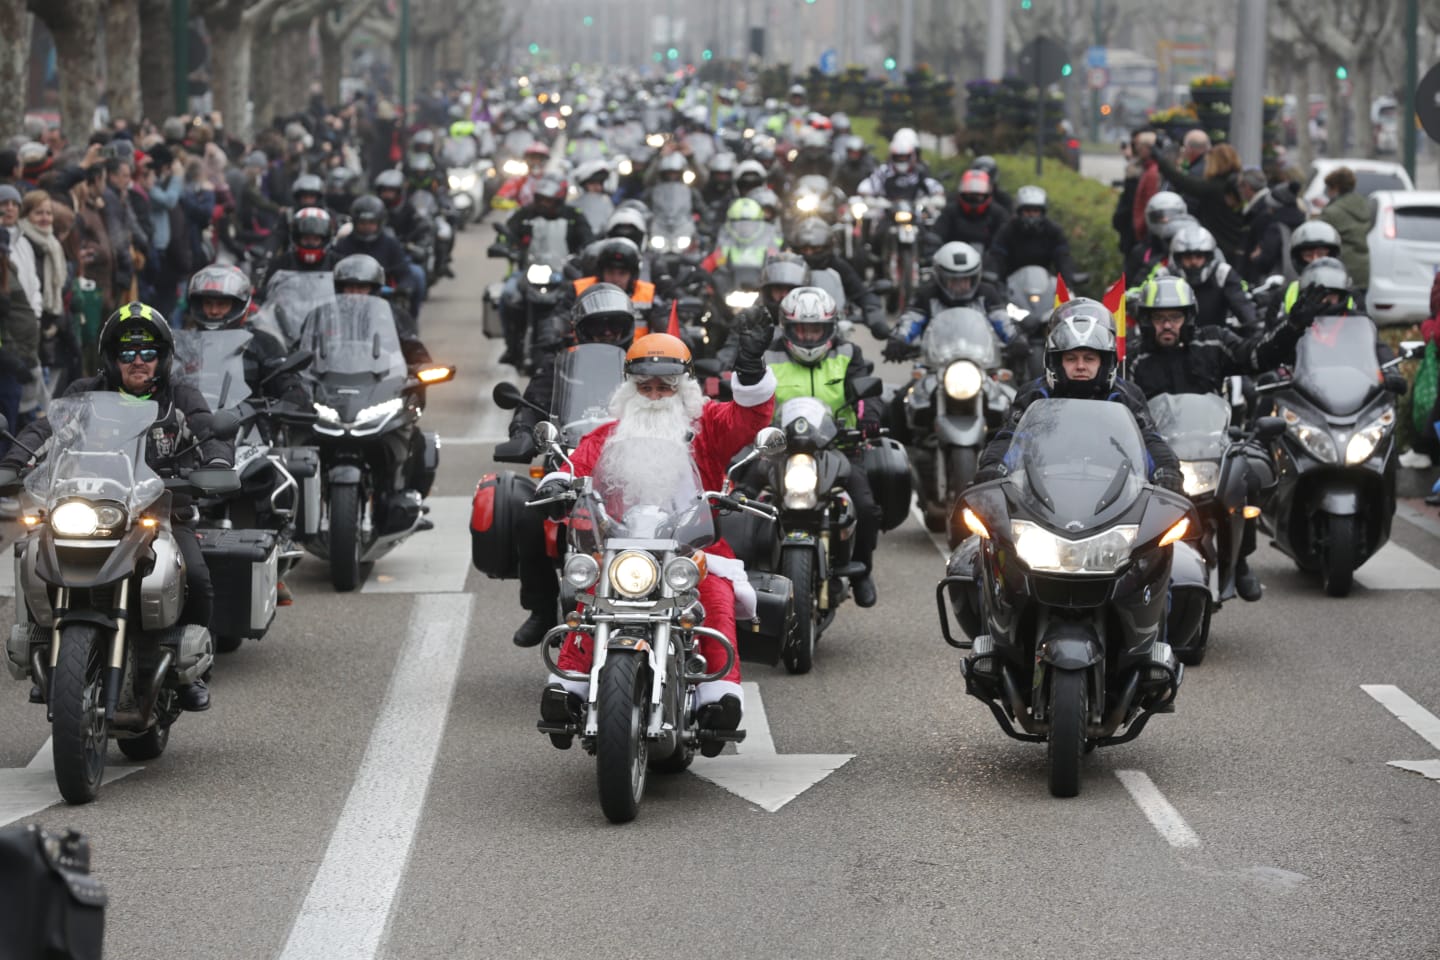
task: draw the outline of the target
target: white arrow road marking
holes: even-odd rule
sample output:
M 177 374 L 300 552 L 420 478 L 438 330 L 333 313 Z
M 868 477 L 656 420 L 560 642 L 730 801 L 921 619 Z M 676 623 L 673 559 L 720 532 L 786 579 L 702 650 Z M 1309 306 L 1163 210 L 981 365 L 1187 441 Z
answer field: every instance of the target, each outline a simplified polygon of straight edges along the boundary
M 1440 590 L 1440 570 L 1409 551 L 1392 542 L 1386 544 L 1361 567 L 1355 571 L 1355 580 L 1368 590 Z
M 773 813 L 841 767 L 855 755 L 837 755 L 777 754 L 758 684 L 744 681 L 745 704 L 743 727 L 747 733 L 746 739 L 735 745 L 737 755 L 712 758 L 697 757 L 691 772 Z
M 361 765 L 321 863 L 287 941 L 280 960 L 371 960 L 380 950 L 394 900 L 405 871 L 439 749 L 468 632 L 472 597 L 467 594 L 419 595 L 414 602 L 411 631 L 397 659 L 394 674 Z
M 0 827 L 63 802 L 55 782 L 51 739 L 47 738 L 44 744 L 25 768 L 0 770 Z M 143 766 L 107 763 L 102 783 L 108 784 L 142 770 Z
M 1195 848 L 1201 845 L 1200 838 L 1189 826 L 1173 805 L 1166 799 L 1146 773 L 1136 770 L 1116 770 L 1115 773 L 1150 822 L 1170 845 L 1177 848 Z
M 1440 719 L 1426 709 L 1394 685 L 1372 685 L 1361 685 L 1361 689 L 1382 705 L 1404 724 L 1436 748 L 1440 750 Z M 1440 780 L 1440 760 L 1420 761 L 1390 761 L 1388 765 L 1420 774 L 1432 780 Z

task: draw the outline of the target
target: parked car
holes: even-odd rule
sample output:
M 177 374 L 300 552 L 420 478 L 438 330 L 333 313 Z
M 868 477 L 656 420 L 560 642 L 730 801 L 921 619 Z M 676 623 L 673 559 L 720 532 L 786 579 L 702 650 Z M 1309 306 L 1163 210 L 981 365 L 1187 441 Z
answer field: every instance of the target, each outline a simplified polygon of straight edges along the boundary
M 1370 256 L 1370 283 L 1367 294 L 1368 312 L 1377 325 L 1414 323 L 1429 317 L 1429 296 L 1435 274 L 1440 268 L 1440 190 L 1381 190 L 1371 196 L 1377 207 L 1375 224 L 1367 236 Z
M 1398 162 L 1355 158 L 1318 158 L 1313 163 L 1311 176 L 1301 196 L 1309 215 L 1316 216 L 1328 201 L 1325 191 L 1324 179 L 1333 170 L 1339 167 L 1348 167 L 1355 173 L 1357 180 L 1357 191 L 1364 196 L 1370 196 L 1379 191 L 1407 191 L 1415 189 L 1413 181 L 1403 166 Z
M 1399 150 L 1399 139 L 1398 106 L 1394 96 L 1381 96 L 1372 103 L 1371 118 L 1375 133 L 1376 151 L 1383 154 L 1396 154 Z

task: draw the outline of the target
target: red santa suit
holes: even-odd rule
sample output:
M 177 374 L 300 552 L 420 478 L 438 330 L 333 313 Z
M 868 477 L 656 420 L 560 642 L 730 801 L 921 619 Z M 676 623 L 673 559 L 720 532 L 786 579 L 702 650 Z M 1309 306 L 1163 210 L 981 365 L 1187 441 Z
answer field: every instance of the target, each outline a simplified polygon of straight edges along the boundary
M 720 490 L 732 459 L 773 419 L 775 378 L 769 369 L 757 384 L 747 385 L 732 380 L 732 402 L 708 402 L 696 423 L 690 450 L 705 490 Z M 738 586 L 742 601 L 748 598 L 747 616 L 753 615 L 754 593 L 746 578 L 743 565 L 723 538 L 706 547 L 708 574 L 699 585 L 699 598 L 705 612 L 704 626 L 719 631 L 734 644 L 736 640 L 736 592 Z M 583 437 L 572 457 L 576 476 L 591 475 L 616 424 L 610 421 Z M 566 639 L 557 661 L 562 669 L 588 673 L 592 666 L 593 650 L 585 644 L 585 634 L 575 633 Z M 708 665 L 723 664 L 726 654 L 719 642 L 702 634 L 698 646 Z M 729 672 L 720 680 L 738 684 L 741 676 L 738 654 Z

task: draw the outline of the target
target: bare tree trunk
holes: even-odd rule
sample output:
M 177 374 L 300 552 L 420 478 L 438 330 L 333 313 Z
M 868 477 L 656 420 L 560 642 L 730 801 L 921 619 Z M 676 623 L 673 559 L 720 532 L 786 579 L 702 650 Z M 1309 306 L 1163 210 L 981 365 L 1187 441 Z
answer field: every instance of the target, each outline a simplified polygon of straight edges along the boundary
M 1371 56 L 1366 56 L 1363 61 L 1356 63 L 1351 72 L 1353 91 L 1355 141 L 1356 145 L 1355 156 L 1368 158 L 1376 156 L 1376 142 L 1374 126 L 1371 121 L 1370 106 L 1373 100 L 1374 80 L 1374 62 Z
M 1346 113 L 1350 104 L 1341 96 L 1341 81 L 1335 76 L 1336 64 L 1332 58 L 1327 57 L 1322 60 L 1326 94 L 1326 108 L 1327 116 L 1325 149 L 1328 156 L 1345 156 L 1347 148 L 1345 135 L 1346 131 Z
M 111 118 L 125 118 L 133 127 L 138 120 L 141 110 L 140 57 L 140 13 L 138 0 L 107 0 L 105 12 L 105 79 Z
M 171 28 L 171 3 L 167 0 L 140 0 L 140 40 L 139 61 L 141 104 L 144 116 L 158 124 L 174 113 L 175 106 L 173 44 Z
M 240 139 L 249 142 L 251 134 L 247 108 L 254 28 L 240 22 L 240 17 L 209 24 L 212 41 L 211 56 L 211 84 L 214 106 L 224 117 L 228 128 Z
M 284 30 L 277 34 L 265 33 L 256 39 L 264 51 L 251 59 L 251 94 L 254 102 L 256 127 L 263 129 L 273 124 L 276 118 L 301 109 L 307 97 L 309 61 L 308 44 L 309 32 L 308 23 L 297 28 Z
M 335 41 L 325 40 L 322 31 L 322 91 L 326 104 L 333 106 L 340 104 L 341 92 L 341 82 L 344 64 L 345 38 Z
M 1296 98 L 1295 116 L 1298 160 L 1292 164 L 1303 172 L 1308 170 L 1315 156 L 1315 145 L 1310 134 L 1309 115 L 1309 101 L 1311 93 L 1311 83 L 1312 67 L 1311 63 L 1302 63 L 1294 72 L 1294 94 Z
M 27 10 L 23 0 L 0 0 L 0 92 L 0 131 L 15 132 L 23 129 L 27 96 L 32 16 Z
M 99 22 L 103 12 L 100 0 L 29 0 L 33 11 L 50 30 L 56 46 L 57 68 L 60 80 L 60 108 L 62 128 L 66 139 L 73 144 L 85 144 L 91 132 L 98 98 L 99 74 Z

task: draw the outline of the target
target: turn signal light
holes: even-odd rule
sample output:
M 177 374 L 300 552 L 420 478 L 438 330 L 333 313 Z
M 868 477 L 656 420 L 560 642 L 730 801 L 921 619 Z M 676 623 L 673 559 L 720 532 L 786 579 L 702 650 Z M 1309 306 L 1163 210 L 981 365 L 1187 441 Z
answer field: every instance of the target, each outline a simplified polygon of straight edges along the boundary
M 156 518 L 150 517 L 143 517 L 139 520 L 141 526 L 148 529 L 156 527 L 158 522 Z
M 23 522 L 25 526 L 30 527 L 37 525 L 39 521 L 39 517 L 35 515 L 27 515 L 29 514 L 23 516 Z
M 538 480 L 543 478 L 546 472 L 544 466 L 540 465 L 531 465 L 529 469 L 529 474 L 530 478 Z
M 1245 519 L 1253 519 L 1257 518 L 1261 515 L 1262 511 L 1259 506 L 1247 505 L 1243 509 L 1243 515 Z
M 416 376 L 422 383 L 429 384 L 444 382 L 453 378 L 455 371 L 453 367 L 435 367 L 422 369 L 417 372 Z
M 962 519 L 965 525 L 970 531 L 983 539 L 990 539 L 990 534 L 984 524 L 970 508 L 966 507 L 962 511 Z
M 1158 545 L 1162 547 L 1171 544 L 1182 539 L 1188 531 L 1190 522 L 1188 517 L 1182 517 L 1179 521 L 1170 528 L 1161 538 Z

